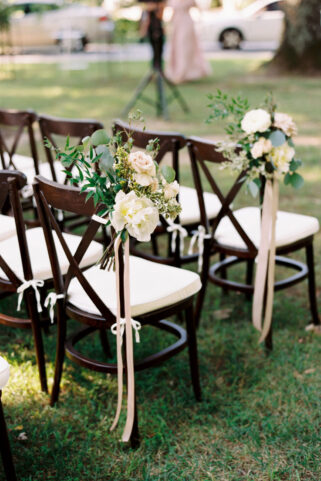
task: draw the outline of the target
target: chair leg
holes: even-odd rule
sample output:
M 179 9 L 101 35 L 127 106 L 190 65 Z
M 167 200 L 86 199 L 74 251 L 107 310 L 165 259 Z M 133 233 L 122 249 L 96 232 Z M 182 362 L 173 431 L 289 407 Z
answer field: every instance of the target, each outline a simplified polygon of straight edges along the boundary
M 199 376 L 198 358 L 196 332 L 194 318 L 193 306 L 192 305 L 185 310 L 186 321 L 186 325 L 188 338 L 188 346 L 191 375 L 194 393 L 197 401 L 201 401 L 201 390 Z
M 306 257 L 308 269 L 308 282 L 309 296 L 310 308 L 312 316 L 312 321 L 314 325 L 320 325 L 320 319 L 318 313 L 316 294 L 315 274 L 314 265 L 314 261 L 313 242 L 306 247 Z
M 137 402 L 136 401 L 136 386 L 135 389 L 135 411 L 134 422 L 132 431 L 130 439 L 130 444 L 133 449 L 135 449 L 139 447 L 140 443 L 139 431 L 138 424 Z
M 225 280 L 227 279 L 227 270 L 225 267 L 221 269 L 221 278 Z M 226 255 L 224 253 L 220 253 L 219 256 L 220 262 L 224 261 L 226 259 Z M 228 295 L 228 289 L 224 287 L 222 289 L 224 295 Z
M 246 284 L 248 285 L 252 285 L 253 283 L 254 262 L 254 259 L 250 259 L 247 261 L 246 272 Z M 247 293 L 245 294 L 246 300 L 251 301 L 253 296 L 252 293 Z
M 99 332 L 101 344 L 103 351 L 107 359 L 112 357 L 111 351 L 108 339 L 107 333 L 105 329 L 100 329 Z
M 1 389 L 0 392 L 0 446 L 4 469 L 7 481 L 17 481 L 15 470 L 12 457 L 9 440 L 3 410 L 1 400 Z
M 273 348 L 273 344 L 272 329 L 272 323 L 269 331 L 265 339 L 265 346 L 266 354 L 268 355 L 272 352 Z
M 153 255 L 158 256 L 159 256 L 159 252 L 158 245 L 157 237 L 154 235 L 152 235 L 151 238 L 152 247 Z
M 29 292 L 26 292 L 26 301 L 28 313 L 30 317 L 31 321 L 33 336 L 35 345 L 36 355 L 36 359 L 40 378 L 41 390 L 46 393 L 48 392 L 45 359 L 43 341 L 39 316 L 36 305 L 36 301 L 34 292 L 29 290 Z
M 51 394 L 50 405 L 52 406 L 58 401 L 60 390 L 60 384 L 63 370 L 63 366 L 65 354 L 66 327 L 66 319 L 65 314 L 60 315 L 58 311 L 58 330 L 57 334 L 58 336 L 57 340 L 56 355 L 55 368 L 54 381 L 52 390 Z

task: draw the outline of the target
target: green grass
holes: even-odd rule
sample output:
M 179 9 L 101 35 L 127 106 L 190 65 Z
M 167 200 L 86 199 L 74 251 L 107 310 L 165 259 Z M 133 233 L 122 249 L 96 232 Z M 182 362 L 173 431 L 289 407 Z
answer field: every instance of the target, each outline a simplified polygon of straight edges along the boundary
M 133 451 L 119 442 L 121 431 L 108 432 L 116 407 L 117 386 L 115 378 L 81 369 L 67 361 L 64 373 L 60 403 L 55 409 L 48 406 L 48 396 L 40 394 L 31 333 L 1 326 L 0 333 L 1 352 L 12 365 L 12 376 L 3 394 L 3 400 L 19 481 L 53 480 L 66 481 L 104 480 L 117 481 L 308 481 L 321 479 L 320 448 L 321 375 L 320 370 L 321 338 L 303 330 L 309 319 L 306 282 L 275 295 L 274 319 L 274 351 L 268 359 L 257 342 L 258 337 L 250 322 L 250 306 L 241 295 L 222 296 L 220 290 L 211 286 L 208 291 L 198 336 L 203 400 L 200 404 L 194 401 L 190 382 L 187 353 L 183 352 L 160 367 L 136 374 L 141 444 L 138 450 Z M 16 79 L 5 79 L 0 82 L 2 107 L 27 108 L 60 116 L 97 118 L 109 125 L 111 119 L 117 116 L 146 68 L 146 63 L 128 64 L 92 65 L 90 72 L 66 73 L 53 66 L 16 66 Z M 266 91 L 273 88 L 281 108 L 296 117 L 302 135 L 310 137 L 320 136 L 321 124 L 319 101 L 321 93 L 320 78 L 272 78 L 256 72 L 257 61 L 215 61 L 211 79 L 184 86 L 180 89 L 190 104 L 192 113 L 186 118 L 175 108 L 169 125 L 152 117 L 151 107 L 144 108 L 148 127 L 178 129 L 187 134 L 218 135 L 223 131 L 220 126 L 203 124 L 206 117 L 206 93 L 219 87 L 234 93 L 240 91 L 248 95 L 253 103 L 260 100 Z M 282 186 L 281 208 L 317 216 L 321 222 L 320 179 L 320 147 L 301 146 L 297 149 L 304 162 L 305 185 L 299 192 Z M 134 348 L 138 357 L 161 348 L 168 340 L 146 327 L 141 335 L 142 343 Z M 56 330 L 54 326 L 45 337 L 49 383 L 52 381 Z M 318 295 L 321 288 L 321 239 L 316 235 L 315 252 Z M 83 344 L 84 351 L 103 360 L 98 340 L 94 336 Z M 1 302 L 1 307 L 15 313 L 15 300 Z M 184 183 L 192 183 L 189 168 L 185 166 L 182 173 Z M 252 199 L 244 195 L 239 202 L 244 205 Z M 24 431 L 28 439 L 22 442 L 17 438 Z M 226 187 L 228 181 L 226 174 L 220 174 Z M 76 328 L 75 322 L 70 324 L 70 331 Z M 0 480 L 4 478 L 0 466 Z

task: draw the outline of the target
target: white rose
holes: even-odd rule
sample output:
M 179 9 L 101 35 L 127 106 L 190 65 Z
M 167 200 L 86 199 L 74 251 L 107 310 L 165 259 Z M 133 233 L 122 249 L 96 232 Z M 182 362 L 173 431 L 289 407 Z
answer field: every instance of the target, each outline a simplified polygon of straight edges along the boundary
M 263 109 L 255 109 L 246 113 L 241 123 L 242 129 L 248 134 L 259 132 L 265 132 L 271 125 L 271 117 L 269 113 Z
M 141 173 L 136 173 L 134 176 L 135 181 L 140 185 L 146 187 L 151 185 L 154 184 L 154 180 L 155 178 L 149 175 Z
M 151 156 L 141 151 L 137 151 L 129 154 L 128 160 L 129 164 L 138 174 L 142 174 L 146 175 L 153 178 L 156 174 L 156 167 L 154 162 Z
M 258 141 L 254 143 L 251 152 L 253 158 L 256 159 L 261 157 L 265 154 L 269 153 L 273 147 L 271 142 L 270 140 L 263 137 L 260 137 Z
M 166 200 L 173 198 L 177 196 L 179 192 L 179 185 L 177 181 L 175 180 L 174 182 L 170 183 L 166 183 L 164 186 L 164 196 Z
M 150 235 L 155 229 L 159 221 L 159 214 L 157 209 L 154 205 L 152 201 L 145 197 L 138 197 L 134 191 L 127 194 L 121 191 L 116 194 L 114 210 L 111 217 L 111 223 L 117 232 L 121 231 L 122 229 L 126 228 L 131 236 L 135 237 L 139 241 L 146 242 L 150 240 Z
M 289 165 L 295 154 L 295 150 L 286 143 L 281 146 L 273 148 L 267 158 L 269 160 L 273 162 L 279 173 L 287 173 L 289 170 Z
M 274 127 L 275 127 L 281 130 L 289 137 L 291 137 L 297 134 L 297 127 L 292 118 L 288 115 L 284 113 L 275 113 L 274 120 Z

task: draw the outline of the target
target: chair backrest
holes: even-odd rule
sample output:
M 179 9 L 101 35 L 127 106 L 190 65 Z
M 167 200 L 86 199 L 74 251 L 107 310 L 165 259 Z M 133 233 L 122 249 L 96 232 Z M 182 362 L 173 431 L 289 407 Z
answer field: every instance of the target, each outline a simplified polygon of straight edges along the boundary
M 77 143 L 80 144 L 83 138 L 87 136 L 91 136 L 96 130 L 104 128 L 101 122 L 94 120 L 80 120 L 60 118 L 43 115 L 39 115 L 39 122 L 42 139 L 48 139 L 56 149 L 58 146 L 58 137 L 65 137 L 75 138 Z M 57 176 L 54 165 L 55 156 L 52 150 L 46 146 L 45 147 L 46 158 L 49 163 L 53 181 L 57 181 Z M 67 183 L 67 175 L 64 183 Z M 72 166 L 68 169 L 71 170 Z
M 201 223 L 208 231 L 211 229 L 212 238 L 215 239 L 215 232 L 220 222 L 224 216 L 228 217 L 236 230 L 246 245 L 247 250 L 251 255 L 256 256 L 257 249 L 240 224 L 233 213 L 231 206 L 242 187 L 246 178 L 246 171 L 241 172 L 234 181 L 226 194 L 223 194 L 222 190 L 219 186 L 217 181 L 211 171 L 210 164 L 221 164 L 228 161 L 220 152 L 217 152 L 215 143 L 195 137 L 187 138 L 187 144 L 190 156 L 195 186 L 197 190 L 198 199 L 201 216 Z M 221 202 L 221 207 L 215 219 L 210 223 L 207 217 L 205 207 L 203 195 L 204 191 L 202 177 L 205 177 L 211 188 Z M 233 254 L 233 248 L 230 253 Z
M 158 139 L 160 148 L 157 156 L 155 160 L 160 163 L 166 154 L 169 153 L 172 155 L 172 166 L 176 173 L 176 178 L 179 182 L 179 151 L 186 146 L 186 140 L 184 136 L 176 132 L 168 132 L 144 130 L 135 128 L 124 122 L 118 119 L 113 122 L 113 134 L 122 134 L 123 141 L 127 141 L 129 132 L 135 147 L 145 149 L 150 140 Z
M 5 169 L 11 168 L 15 169 L 14 156 L 17 152 L 18 146 L 24 143 L 25 138 L 27 134 L 31 156 L 33 160 L 35 172 L 39 174 L 39 164 L 35 138 L 34 129 L 34 125 L 37 120 L 37 114 L 29 109 L 25 111 L 0 109 L 0 157 L 2 168 Z M 10 141 L 10 136 L 13 139 Z
M 4 210 L 4 208 L 8 203 L 13 212 L 15 220 L 16 230 L 20 250 L 20 254 L 23 270 L 25 280 L 31 280 L 33 276 L 26 235 L 26 227 L 23 215 L 19 192 L 27 183 L 27 178 L 23 173 L 12 170 L 0 170 L 0 212 Z M 9 281 L 3 280 L 0 281 L 0 285 L 2 288 L 9 289 L 12 285 L 15 289 L 21 284 L 24 279 L 19 279 L 2 257 L 0 248 L 0 267 L 5 273 Z
M 67 186 L 48 180 L 41 176 L 35 177 L 34 193 L 37 204 L 40 221 L 43 228 L 52 270 L 55 290 L 57 294 L 67 294 L 68 287 L 72 278 L 76 277 L 89 297 L 104 317 L 114 323 L 115 317 L 96 293 L 86 279 L 79 265 L 89 246 L 96 234 L 101 224 L 91 217 L 102 209 L 102 205 L 95 206 L 92 199 L 86 200 L 87 192 L 81 193 L 80 189 L 72 186 Z M 62 230 L 53 213 L 55 209 L 64 210 L 73 214 L 86 216 L 90 218 L 86 229 L 74 254 L 72 254 L 62 234 Z M 55 231 L 62 248 L 69 262 L 69 267 L 65 277 L 62 276 L 53 235 L 53 231 Z

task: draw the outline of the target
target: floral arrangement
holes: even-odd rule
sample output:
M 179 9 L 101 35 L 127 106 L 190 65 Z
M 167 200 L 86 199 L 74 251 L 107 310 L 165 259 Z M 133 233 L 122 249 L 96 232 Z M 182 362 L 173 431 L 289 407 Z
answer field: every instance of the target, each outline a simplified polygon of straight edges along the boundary
M 57 157 L 66 169 L 65 173 L 69 176 L 71 183 L 81 186 L 81 192 L 88 192 L 86 199 L 93 198 L 95 204 L 101 204 L 105 206 L 98 212 L 99 216 L 106 219 L 106 226 L 111 225 L 124 243 L 128 234 L 139 241 L 148 242 L 159 221 L 160 214 L 169 220 L 174 220 L 181 210 L 176 197 L 179 192 L 179 185 L 175 178 L 175 171 L 169 166 L 164 165 L 161 169 L 155 160 L 159 147 L 157 139 L 151 140 L 146 147 L 146 152 L 140 151 L 132 151 L 133 143 L 130 132 L 126 132 L 127 141 L 123 143 L 123 138 L 121 133 L 110 137 L 106 131 L 102 129 L 96 131 L 89 137 L 83 138 L 81 145 L 71 146 L 68 137 L 63 151 L 56 149 Z M 112 257 L 113 241 L 104 255 L 105 266 L 106 259 Z M 140 113 L 133 115 L 130 120 L 142 120 Z M 53 148 L 47 140 L 46 146 Z
M 211 113 L 207 122 L 215 120 L 228 120 L 225 130 L 229 137 L 229 142 L 218 142 L 218 149 L 228 160 L 223 166 L 239 172 L 246 171 L 248 188 L 253 195 L 257 194 L 261 183 L 260 177 L 272 178 L 276 175 L 277 179 L 283 176 L 284 184 L 289 184 L 296 188 L 302 187 L 303 178 L 297 171 L 301 165 L 301 161 L 295 158 L 294 144 L 292 139 L 297 133 L 297 127 L 290 116 L 276 111 L 277 107 L 273 100 L 272 96 L 268 96 L 261 108 L 250 109 L 248 100 L 241 97 L 232 98 L 218 90 L 216 95 L 209 95 Z

